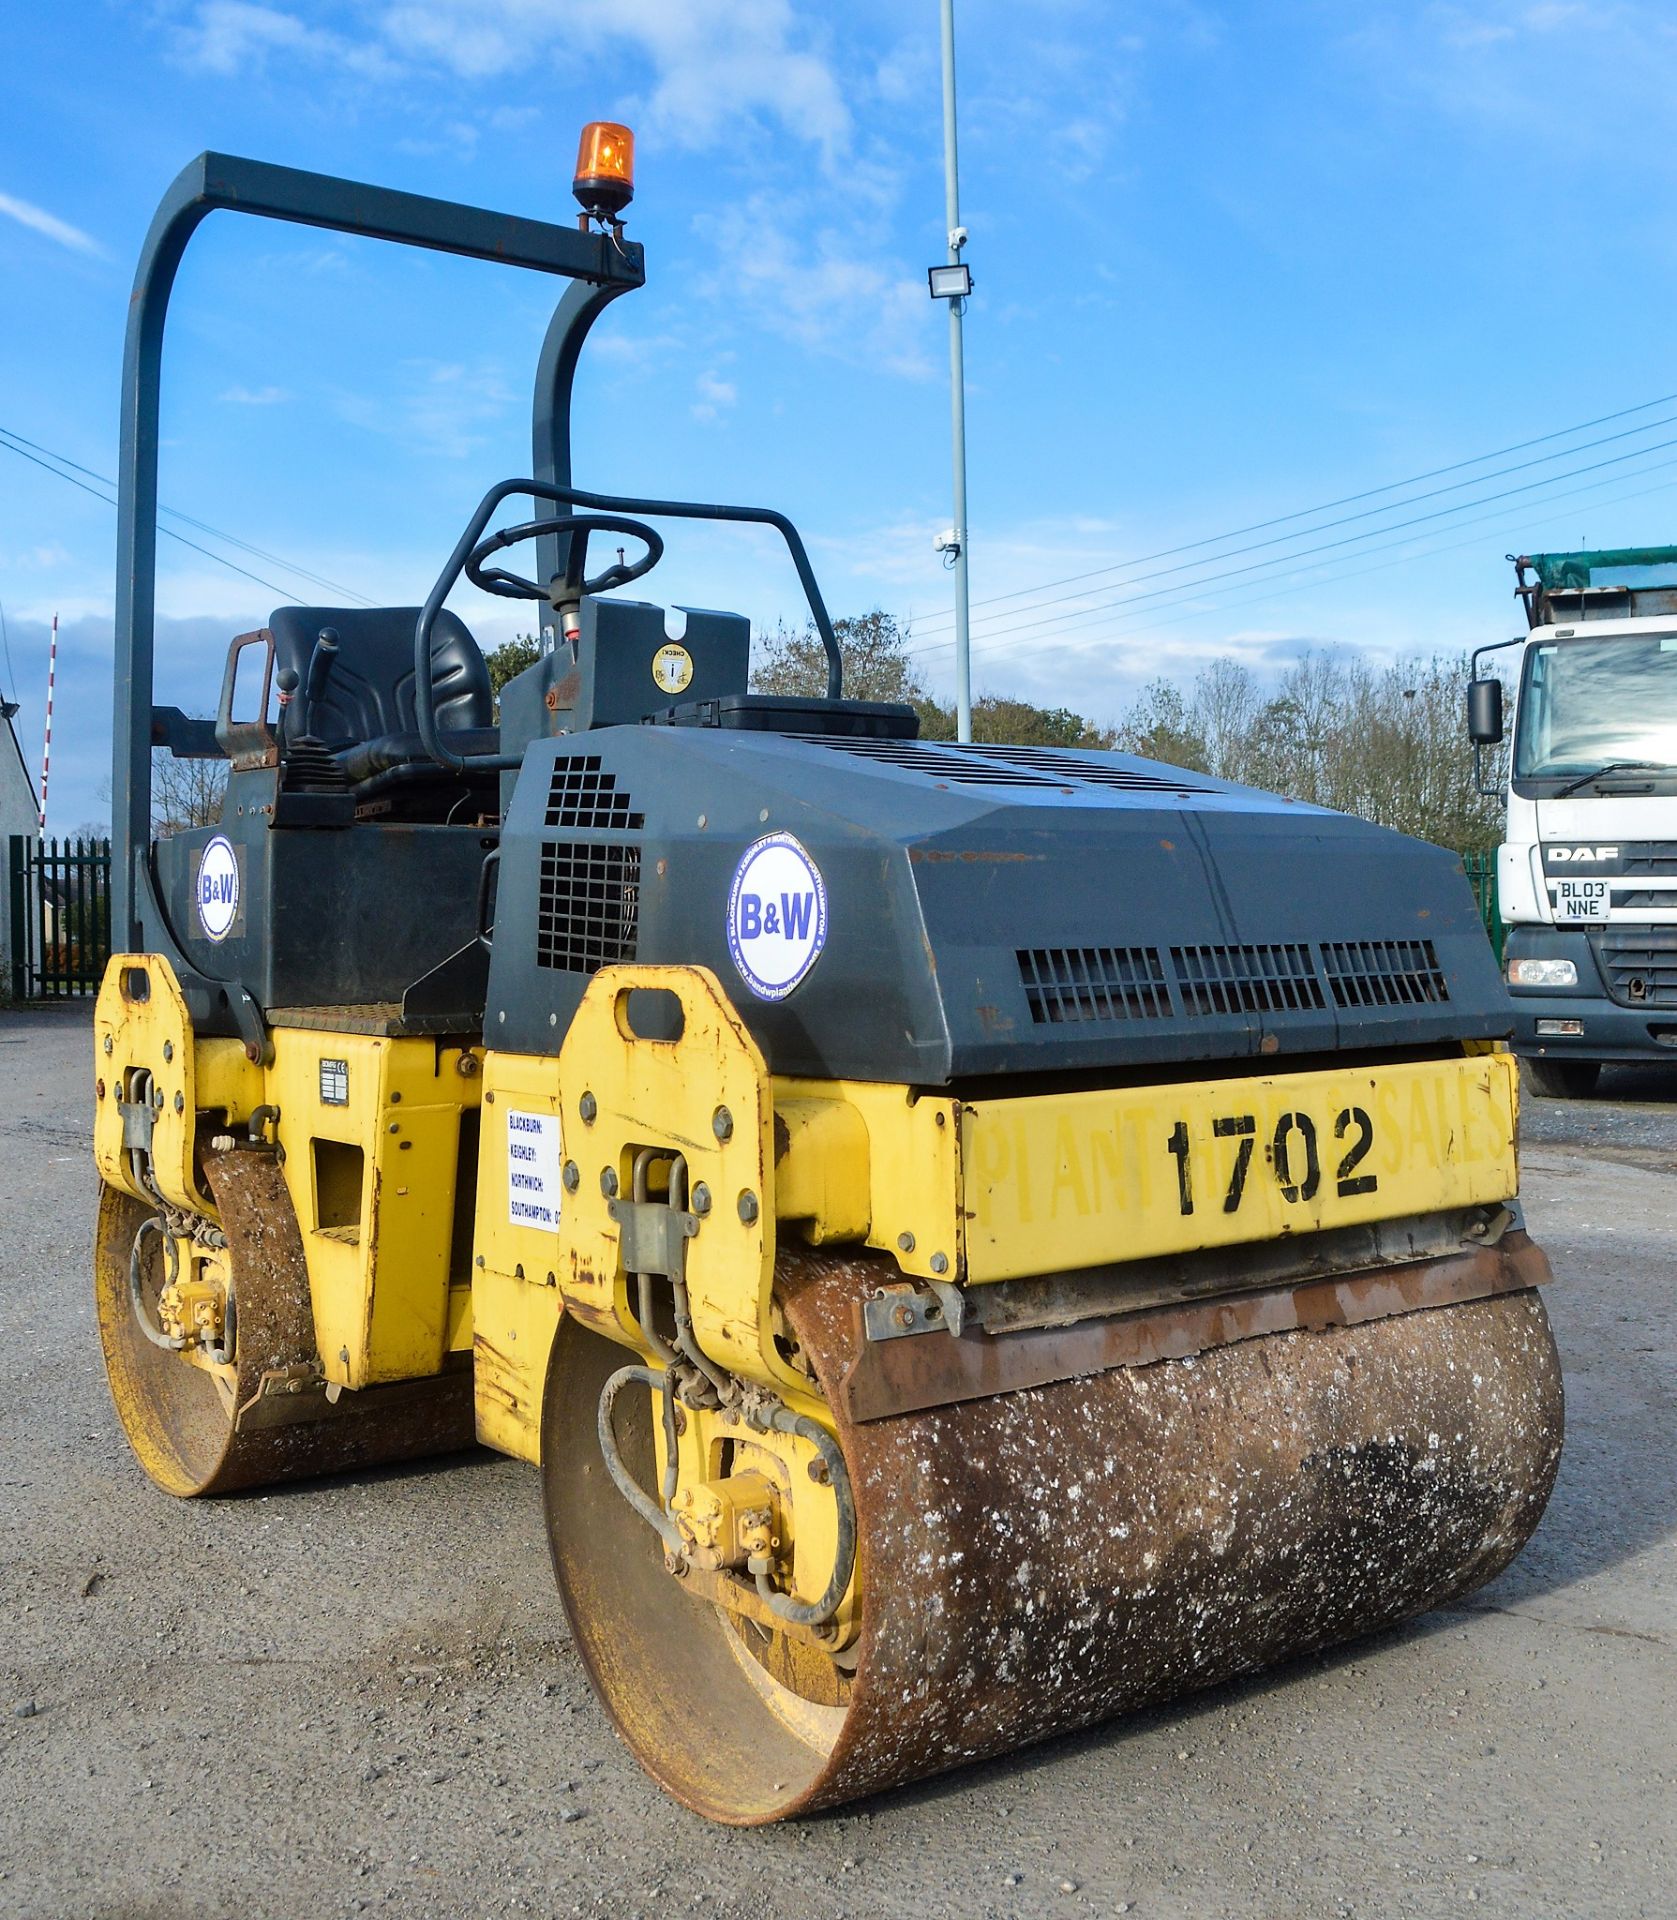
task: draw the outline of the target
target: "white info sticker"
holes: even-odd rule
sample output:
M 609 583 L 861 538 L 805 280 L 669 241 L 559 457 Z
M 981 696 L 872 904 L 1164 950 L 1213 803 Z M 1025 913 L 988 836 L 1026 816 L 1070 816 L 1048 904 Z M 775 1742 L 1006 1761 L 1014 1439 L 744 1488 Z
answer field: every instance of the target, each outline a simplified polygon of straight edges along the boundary
M 560 1223 L 562 1141 L 559 1115 L 507 1109 L 508 1216 L 511 1225 L 557 1231 Z

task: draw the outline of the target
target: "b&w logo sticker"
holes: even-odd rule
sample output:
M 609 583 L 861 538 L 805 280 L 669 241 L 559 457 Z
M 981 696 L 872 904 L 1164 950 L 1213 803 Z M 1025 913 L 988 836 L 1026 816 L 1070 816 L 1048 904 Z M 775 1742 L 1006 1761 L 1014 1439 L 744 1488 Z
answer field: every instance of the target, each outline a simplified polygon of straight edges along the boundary
M 727 917 L 728 946 L 740 975 L 755 996 L 767 1000 L 783 1000 L 804 980 L 822 952 L 827 934 L 827 900 L 824 882 L 815 862 L 794 836 L 781 831 L 758 840 L 741 856 L 730 887 Z
M 222 941 L 233 927 L 238 911 L 240 887 L 239 865 L 235 849 L 226 837 L 218 835 L 205 846 L 199 866 L 196 884 L 196 907 L 202 928 L 211 941 Z

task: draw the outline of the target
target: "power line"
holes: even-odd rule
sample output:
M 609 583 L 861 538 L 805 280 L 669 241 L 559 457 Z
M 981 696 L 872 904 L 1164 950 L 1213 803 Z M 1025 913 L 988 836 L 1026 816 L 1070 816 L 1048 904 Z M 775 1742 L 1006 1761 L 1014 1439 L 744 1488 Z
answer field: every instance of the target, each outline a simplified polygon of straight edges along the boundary
M 1119 597 L 1076 612 L 1025 622 L 1009 630 L 1009 641 L 1046 627 L 1059 631 L 1105 614 L 1125 617 L 1124 611 L 1149 601 L 1195 594 L 1220 582 L 1245 577 L 1272 567 L 1288 567 L 1313 556 L 1376 539 L 1382 535 L 1439 520 L 1447 520 L 1481 506 L 1546 489 L 1583 474 L 1597 472 L 1677 445 L 1673 438 L 1516 487 L 1324 543 L 1149 592 Z M 908 650 L 911 656 L 941 651 L 951 643 L 944 641 Z M 1128 587 L 1154 575 L 1120 583 Z
M 1477 536 L 1473 540 L 1426 548 L 1365 568 L 1329 573 L 1326 569 L 1334 564 L 1328 561 L 1308 570 L 1318 577 L 1253 595 L 1242 594 L 1241 605 L 1256 605 L 1319 586 L 1362 577 L 1438 553 L 1454 551 L 1477 544 Z M 1225 606 L 1189 606 L 1185 610 L 1154 621 L 1157 626 L 1179 623 L 1183 620 L 1210 616 L 1227 610 Z M 1677 482 L 1664 481 L 1654 487 L 1610 496 L 1596 504 L 1611 505 L 1669 490 Z M 1597 493 L 1602 486 L 1613 485 L 1613 480 L 1595 482 L 1538 504 L 1543 507 Z M 1080 651 L 1109 637 L 1105 631 L 1077 637 L 1062 644 L 1071 651 Z M 1387 544 L 1393 547 L 1412 548 L 1417 540 L 1427 536 L 1411 536 Z M 1499 513 L 1480 516 L 1479 520 L 1460 523 L 1470 525 L 1503 520 L 1505 516 Z M 1645 474 L 1677 467 L 1675 459 L 1641 470 Z M 975 652 L 1002 652 L 1006 642 L 994 641 Z M 1118 611 L 1113 614 L 1114 621 L 1136 617 L 1132 612 Z M 1199 596 L 1183 588 L 1178 594 L 1181 599 L 1190 600 Z M 1235 590 L 1224 587 L 1213 591 L 1225 596 Z M 1146 615 L 1157 614 L 1158 608 L 1147 608 Z
M 285 588 L 241 567 L 169 528 L 159 526 L 158 531 L 242 576 L 275 592 L 284 594 Z M 116 504 L 114 499 L 93 487 L 6 440 L 0 437 L 0 446 L 17 454 L 35 465 L 111 506 Z
M 116 499 L 73 477 L 80 473 L 100 486 L 114 490 L 116 482 L 8 428 L 0 427 L 0 446 L 112 506 Z M 160 506 L 158 511 L 254 557 L 292 573 L 296 577 L 368 606 L 377 603 L 351 589 L 172 507 Z M 285 594 L 288 589 L 240 566 L 159 523 L 158 531 L 208 558 L 277 593 Z
M 1122 569 L 1192 551 L 1351 504 L 1473 466 L 1624 418 L 1677 400 L 1677 394 L 1659 397 L 1573 426 L 1390 483 L 1163 550 L 974 602 L 975 606 L 997 604 Z
M 1313 587 L 1361 577 L 1363 573 L 1382 570 L 1388 566 L 1404 564 L 1406 559 L 1423 557 L 1434 548 L 1419 551 L 1390 562 L 1382 562 L 1370 569 L 1330 572 L 1335 562 L 1321 562 L 1305 570 L 1314 577 L 1271 592 L 1247 596 L 1245 589 L 1225 586 L 1211 588 L 1211 592 L 1222 604 L 1202 607 L 1190 607 L 1184 612 L 1159 621 L 1159 625 L 1172 624 L 1179 620 L 1226 611 L 1231 593 L 1240 595 L 1237 605 L 1260 604 L 1285 594 L 1306 591 Z M 1613 479 L 1591 483 L 1537 504 L 1545 507 L 1599 493 L 1600 487 L 1614 485 Z M 1367 553 L 1414 547 L 1417 540 L 1426 539 L 1427 535 L 1408 535 L 1366 550 Z M 1156 607 L 1114 610 L 1112 617 L 1113 622 L 1152 616 L 1160 610 Z M 1086 635 L 1077 636 L 1063 644 L 1077 650 L 1108 637 L 1111 628 Z M 1475 526 L 1504 521 L 1503 513 L 1492 513 L 1456 523 L 1461 526 Z M 1611 504 L 1618 499 L 1641 498 L 1648 492 L 1658 492 L 1672 483 L 1662 482 L 1659 486 L 1628 495 L 1616 495 L 1598 504 Z M 1640 470 L 1638 475 L 1667 470 L 1677 465 L 1677 461 L 1665 461 Z M 1196 590 L 1180 589 L 1173 597 L 1178 601 L 1192 601 L 1202 597 Z M 994 640 L 982 651 L 999 652 L 1008 643 Z M 1455 551 L 1457 547 L 1449 546 L 1436 551 Z M 1349 560 L 1361 556 L 1344 556 Z
M 1251 597 L 1245 604 L 1259 605 L 1290 594 L 1308 590 L 1311 586 L 1361 578 L 1420 560 L 1480 545 L 1479 536 L 1470 539 L 1426 547 L 1371 566 L 1326 576 L 1325 580 L 1303 582 Z M 1652 487 L 1614 495 L 1595 503 L 1599 505 L 1620 504 L 1671 491 L 1677 480 L 1665 480 Z M 1209 617 L 1226 609 L 1215 607 L 1190 608 L 1156 622 L 1157 626 L 1178 624 L 1188 620 Z M 1554 520 L 1548 519 L 1535 524 L 1554 524 Z M 1592 487 L 1577 492 L 1595 492 Z M 1662 466 L 1677 464 L 1669 461 Z
M 298 577 L 369 606 L 378 604 L 354 590 L 297 564 L 172 507 L 160 504 L 158 511 L 197 529 L 233 547 L 291 572 Z M 115 482 L 53 450 L 33 441 L 11 429 L 0 427 L 0 436 L 49 457 L 60 464 L 114 489 Z
M 1317 533 L 1376 517 L 1450 493 L 1478 485 L 1555 460 L 1569 458 L 1580 452 L 1615 443 L 1625 438 L 1633 437 L 1677 423 L 1677 414 L 1662 419 L 1550 453 L 1462 481 L 1453 482 L 1448 486 L 1431 490 L 1425 493 L 1411 495 L 1406 499 L 1320 523 L 1292 534 L 1280 535 L 1242 547 L 1231 548 L 1224 552 L 1209 556 L 1203 561 L 1180 562 L 1175 566 L 1140 575 L 1121 584 L 1126 586 L 1193 570 L 1198 567 L 1276 546 L 1284 546 Z M 1038 607 L 1059 605 L 1072 601 L 1089 598 L 1105 589 L 1086 589 L 1081 592 L 1062 596 L 1055 600 L 1033 601 L 1029 607 L 1014 612 L 1031 611 Z M 1010 614 L 992 614 L 984 617 L 984 625 L 1014 617 Z M 1195 544 L 1199 546 L 1222 544 L 1216 537 Z M 944 620 L 946 616 L 933 616 L 934 622 Z M 1410 483 L 1396 483 L 1401 487 Z M 1236 537 L 1228 534 L 1224 539 Z M 1573 429 L 1568 432 L 1576 432 L 1582 429 Z

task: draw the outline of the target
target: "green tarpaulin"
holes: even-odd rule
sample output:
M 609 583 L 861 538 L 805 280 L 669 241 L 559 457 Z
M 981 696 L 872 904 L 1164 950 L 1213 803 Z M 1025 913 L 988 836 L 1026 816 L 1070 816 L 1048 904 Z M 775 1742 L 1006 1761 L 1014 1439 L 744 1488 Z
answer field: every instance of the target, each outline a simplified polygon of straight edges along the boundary
M 1667 582 L 1641 581 L 1626 584 L 1648 585 L 1665 584 L 1677 586 L 1677 545 L 1641 549 L 1590 550 L 1570 553 L 1533 555 L 1527 559 L 1545 590 L 1576 590 L 1590 587 L 1594 572 L 1616 573 L 1629 569 L 1656 569 L 1670 576 Z

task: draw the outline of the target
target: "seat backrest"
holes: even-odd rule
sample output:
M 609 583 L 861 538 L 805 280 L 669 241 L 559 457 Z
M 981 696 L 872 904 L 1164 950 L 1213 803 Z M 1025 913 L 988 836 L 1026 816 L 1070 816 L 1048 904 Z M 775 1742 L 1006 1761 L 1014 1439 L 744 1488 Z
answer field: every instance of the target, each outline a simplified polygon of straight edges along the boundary
M 275 609 L 268 623 L 274 638 L 276 675 L 290 667 L 298 676 L 298 690 L 286 714 L 282 735 L 290 743 L 307 734 L 333 748 L 417 730 L 413 640 L 420 608 L 366 608 L 290 607 Z M 475 640 L 459 617 L 444 609 L 435 622 L 431 649 L 436 716 L 441 729 L 486 728 L 494 724 L 493 698 L 487 666 Z M 304 699 L 310 662 L 323 627 L 334 629 L 339 649 L 320 697 L 309 708 Z

